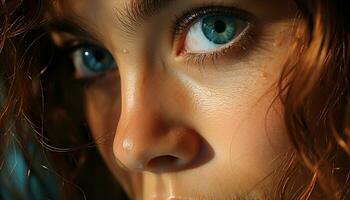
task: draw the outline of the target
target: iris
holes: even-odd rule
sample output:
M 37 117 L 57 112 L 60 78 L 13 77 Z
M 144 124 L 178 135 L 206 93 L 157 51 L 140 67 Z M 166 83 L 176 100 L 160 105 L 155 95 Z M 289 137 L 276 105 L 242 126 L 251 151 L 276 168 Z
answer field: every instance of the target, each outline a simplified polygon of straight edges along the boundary
M 224 15 L 216 15 L 212 16 L 207 16 L 202 19 L 202 30 L 206 38 L 210 41 L 216 44 L 225 44 L 231 41 L 236 36 L 237 32 L 236 18 L 234 16 Z
M 87 69 L 94 72 L 103 72 L 109 69 L 111 69 L 116 65 L 114 60 L 111 54 L 106 50 L 101 48 L 95 47 L 85 47 L 81 50 L 82 58 L 83 62 Z

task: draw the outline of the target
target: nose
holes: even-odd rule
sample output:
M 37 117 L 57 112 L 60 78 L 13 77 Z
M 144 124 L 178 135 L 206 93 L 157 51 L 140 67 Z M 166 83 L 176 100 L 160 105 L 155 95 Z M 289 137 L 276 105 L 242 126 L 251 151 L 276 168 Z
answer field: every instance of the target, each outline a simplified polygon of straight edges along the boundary
M 198 133 L 182 120 L 182 115 L 172 113 L 174 112 L 181 113 L 182 105 L 181 100 L 178 101 L 173 99 L 175 95 L 167 86 L 166 81 L 162 81 L 155 77 L 146 73 L 136 73 L 128 75 L 134 78 L 122 79 L 122 105 L 120 118 L 118 124 L 113 146 L 114 155 L 121 165 L 129 171 L 147 171 L 159 173 L 182 170 L 190 166 L 196 160 L 200 153 L 202 141 Z

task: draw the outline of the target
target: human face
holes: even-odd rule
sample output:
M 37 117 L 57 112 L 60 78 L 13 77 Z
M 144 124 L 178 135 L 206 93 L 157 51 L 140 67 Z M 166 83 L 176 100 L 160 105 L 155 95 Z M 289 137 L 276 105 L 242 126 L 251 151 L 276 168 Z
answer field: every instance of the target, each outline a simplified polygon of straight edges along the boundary
M 67 0 L 64 7 L 57 6 L 56 10 L 60 19 L 73 21 L 89 32 L 87 37 L 77 34 L 55 31 L 52 35 L 56 44 L 60 45 L 72 41 L 79 43 L 88 42 L 101 46 L 107 50 L 92 50 L 82 44 L 73 52 L 72 57 L 75 64 L 77 79 L 89 79 L 84 89 L 86 117 L 101 154 L 110 169 L 132 198 L 140 200 L 159 199 L 208 199 L 267 198 L 276 184 L 273 174 L 278 174 L 284 156 L 291 151 L 283 121 L 283 108 L 277 96 L 276 82 L 282 69 L 291 40 L 291 29 L 295 9 L 292 2 L 273 0 L 165 0 L 161 1 L 123 0 L 78 1 L 74 0 Z M 96 65 L 96 60 L 104 65 Z

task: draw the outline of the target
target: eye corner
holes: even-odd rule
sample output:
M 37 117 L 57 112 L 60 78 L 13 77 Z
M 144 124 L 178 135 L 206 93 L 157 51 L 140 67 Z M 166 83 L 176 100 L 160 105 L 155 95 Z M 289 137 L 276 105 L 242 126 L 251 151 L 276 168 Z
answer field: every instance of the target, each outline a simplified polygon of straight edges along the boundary
M 185 43 L 186 37 L 184 36 L 179 36 L 175 38 L 175 42 L 174 43 L 176 44 L 173 50 L 173 54 L 175 58 L 181 57 L 182 56 L 187 53 L 187 51 L 185 47 Z

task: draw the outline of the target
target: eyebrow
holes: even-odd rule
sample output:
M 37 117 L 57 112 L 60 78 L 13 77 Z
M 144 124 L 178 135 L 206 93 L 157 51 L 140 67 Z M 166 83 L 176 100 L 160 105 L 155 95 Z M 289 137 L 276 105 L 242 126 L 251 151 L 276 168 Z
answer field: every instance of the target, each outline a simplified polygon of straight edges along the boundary
M 154 16 L 160 12 L 165 8 L 169 6 L 177 0 L 131 0 L 130 4 L 129 4 L 123 8 L 115 8 L 115 18 L 117 22 L 117 24 L 122 26 L 122 30 L 128 33 L 132 33 L 136 31 L 136 27 L 140 26 L 140 25 L 150 17 Z
M 66 33 L 78 36 L 87 40 L 92 40 L 96 42 L 98 40 L 96 35 L 91 34 L 91 31 L 90 31 L 82 26 L 82 25 L 74 21 L 66 19 L 57 19 L 50 21 L 48 24 L 49 31 L 51 32 Z

